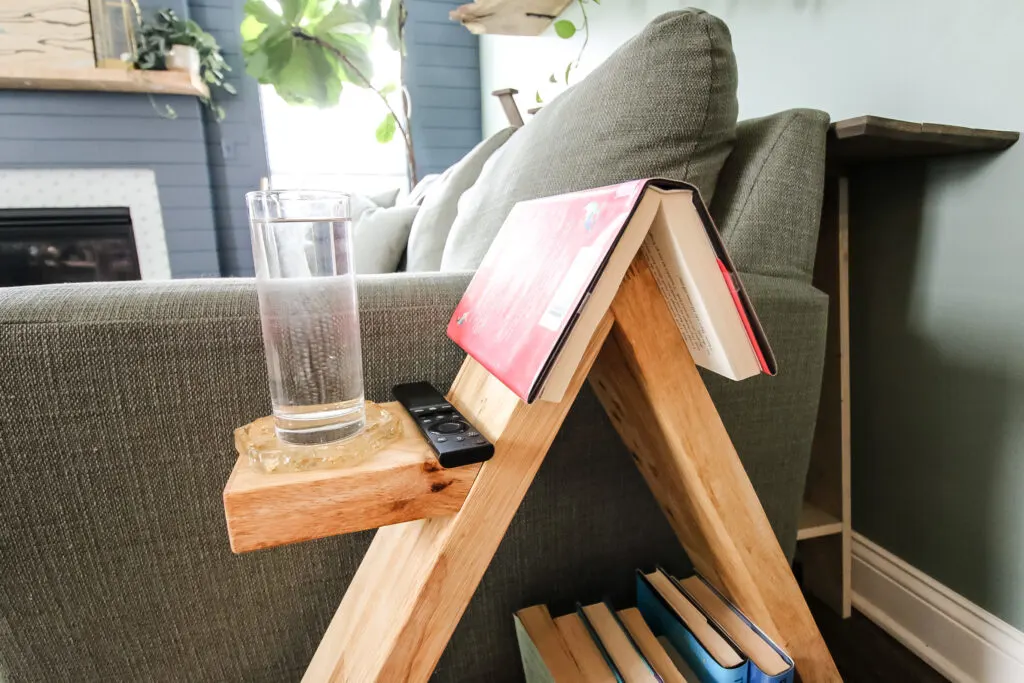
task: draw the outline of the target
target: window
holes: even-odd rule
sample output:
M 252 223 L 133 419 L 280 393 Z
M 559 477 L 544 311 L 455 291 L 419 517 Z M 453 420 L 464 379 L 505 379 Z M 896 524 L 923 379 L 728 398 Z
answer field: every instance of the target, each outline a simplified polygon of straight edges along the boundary
M 387 111 L 374 91 L 345 82 L 339 104 L 329 109 L 288 105 L 277 95 L 272 86 L 261 86 L 264 126 L 272 187 L 276 189 L 330 189 L 366 194 L 396 188 L 408 189 L 405 147 L 399 132 L 389 144 L 377 143 L 374 133 Z M 373 82 L 378 88 L 390 83 L 399 84 L 401 75 L 401 55 L 388 46 L 383 28 L 374 32 L 371 54 L 374 67 Z M 393 107 L 398 98 L 392 97 Z

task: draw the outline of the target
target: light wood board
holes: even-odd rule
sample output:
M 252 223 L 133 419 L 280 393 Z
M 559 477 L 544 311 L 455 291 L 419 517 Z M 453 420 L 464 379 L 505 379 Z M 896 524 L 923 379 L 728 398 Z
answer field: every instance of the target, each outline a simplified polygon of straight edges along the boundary
M 0 4 L 0 68 L 34 66 L 66 68 L 95 68 L 89 0 L 3 0 Z
M 696 568 L 728 595 L 739 608 L 792 656 L 804 681 L 837 681 L 841 680 L 748 477 L 649 268 L 642 259 L 634 261 L 611 307 L 615 320 L 613 331 L 591 373 L 591 384 Z
M 347 681 L 353 683 L 389 683 L 428 680 L 522 500 L 611 327 L 611 317 L 606 317 L 590 344 L 562 402 L 524 404 L 474 360 L 466 359 L 447 399 L 495 445 L 495 456 L 481 466 L 476 482 L 460 511 L 455 516 L 406 523 L 380 529 L 370 546 L 302 681 Z
M 811 503 L 805 501 L 801 510 L 798 522 L 797 541 L 804 540 L 842 533 L 844 525 L 842 521 L 836 517 L 825 512 Z
M 398 403 L 387 403 L 382 406 L 402 421 L 403 436 L 364 463 L 351 467 L 294 473 L 265 474 L 251 466 L 246 455 L 240 456 L 225 487 L 223 500 L 231 550 L 238 553 L 432 517 L 451 515 L 460 509 L 480 469 L 479 465 L 443 469 L 411 418 Z
M 849 301 L 849 182 L 846 176 L 833 176 L 826 180 L 819 248 L 815 266 L 814 285 L 830 296 L 827 331 L 826 353 L 819 407 L 805 494 L 807 502 L 842 524 L 838 536 L 808 539 L 800 544 L 799 553 L 804 565 L 804 585 L 846 619 L 851 613 L 851 573 L 852 569 L 851 522 L 851 455 Z
M 199 77 L 186 72 L 176 71 L 143 71 L 118 69 L 82 68 L 62 68 L 34 66 L 6 66 L 0 62 L 0 89 L 121 92 L 130 92 L 209 97 L 209 90 Z
M 460 22 L 473 34 L 495 34 L 535 36 L 541 33 L 571 4 L 572 0 L 478 0 L 470 4 L 463 5 L 451 11 L 449 16 L 452 21 Z

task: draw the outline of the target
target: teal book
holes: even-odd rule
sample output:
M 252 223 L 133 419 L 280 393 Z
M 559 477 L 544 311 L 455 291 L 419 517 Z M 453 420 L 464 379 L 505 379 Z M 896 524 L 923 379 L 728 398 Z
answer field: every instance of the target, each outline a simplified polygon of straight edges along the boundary
M 517 611 L 513 617 L 526 683 L 578 683 L 585 678 L 545 605 L 536 605 Z
M 637 571 L 637 607 L 654 635 L 665 636 L 703 683 L 748 683 L 749 662 L 692 601 L 679 589 L 678 584 L 661 569 L 648 574 Z

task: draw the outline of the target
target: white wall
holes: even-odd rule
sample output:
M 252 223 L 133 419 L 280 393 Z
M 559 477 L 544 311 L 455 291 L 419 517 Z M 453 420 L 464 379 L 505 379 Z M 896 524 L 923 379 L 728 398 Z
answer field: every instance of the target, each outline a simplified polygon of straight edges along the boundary
M 694 3 L 668 0 L 606 0 L 599 6 L 588 4 L 592 33 L 580 72 L 586 72 L 660 13 L 697 4 L 727 21 L 731 29 L 739 66 L 741 118 L 796 106 L 826 109 L 836 119 L 868 113 L 910 120 L 934 120 L 994 128 L 1012 128 L 1020 125 L 1024 88 L 1024 3 L 1017 0 L 972 0 L 966 3 L 943 0 L 710 0 Z M 520 90 L 520 107 L 526 110 L 537 87 L 545 88 L 548 73 L 560 74 L 579 49 L 581 37 L 561 41 L 550 30 L 541 37 L 484 36 L 481 40 L 481 70 L 485 135 L 503 126 L 506 121 L 490 91 L 511 86 Z M 575 20 L 580 16 L 576 7 L 564 15 Z
M 1024 205 L 1020 200 L 1024 175 L 1024 142 L 1006 152 L 872 170 L 855 184 L 851 240 L 853 467 L 853 519 L 856 530 L 1017 627 L 1024 630 Z M 738 62 L 741 119 L 797 106 L 820 108 L 839 119 L 862 114 L 1019 131 L 1024 121 L 1024 3 L 1020 0 L 707 0 L 699 4 L 729 23 Z M 481 40 L 482 92 L 511 86 L 530 96 L 552 71 L 561 74 L 580 40 L 563 41 L 550 34 L 538 38 L 486 37 Z M 594 30 L 582 71 L 591 69 L 656 14 L 685 6 L 684 2 L 604 0 L 601 6 L 588 5 Z M 484 95 L 486 133 L 506 124 L 492 97 Z

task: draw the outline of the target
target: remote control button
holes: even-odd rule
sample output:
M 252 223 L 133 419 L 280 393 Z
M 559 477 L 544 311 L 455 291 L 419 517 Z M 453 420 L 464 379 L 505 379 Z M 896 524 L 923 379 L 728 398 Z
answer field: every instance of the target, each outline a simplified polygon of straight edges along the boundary
M 425 414 L 425 413 L 429 411 L 425 408 L 414 408 L 410 410 L 410 411 L 412 415 L 416 415 L 417 416 Z
M 455 441 L 460 442 L 464 441 L 464 437 L 462 436 L 457 436 L 453 438 L 455 438 Z
M 475 431 L 471 431 L 466 434 L 466 436 L 471 437 L 478 437 L 479 433 Z
M 463 432 L 466 426 L 464 423 L 454 422 L 441 422 L 434 425 L 430 428 L 433 432 L 445 434 L 451 434 Z
M 444 443 L 448 440 L 446 437 L 440 436 L 441 437 L 436 437 L 436 441 L 440 443 Z
M 482 438 L 475 438 L 472 443 L 475 445 L 484 445 L 487 443 L 486 439 Z
M 428 424 L 434 421 L 434 418 L 430 417 L 422 417 L 421 419 L 420 417 L 420 422 L 424 424 Z

